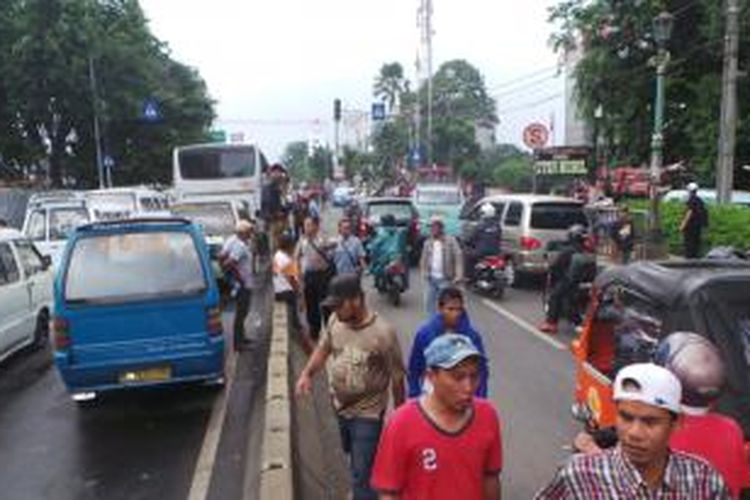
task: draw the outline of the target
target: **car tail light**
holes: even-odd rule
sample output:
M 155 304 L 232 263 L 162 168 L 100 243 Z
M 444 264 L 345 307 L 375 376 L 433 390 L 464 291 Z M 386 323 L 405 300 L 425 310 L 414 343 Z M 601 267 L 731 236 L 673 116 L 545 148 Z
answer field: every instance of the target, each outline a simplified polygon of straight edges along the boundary
M 215 308 L 211 308 L 207 310 L 207 330 L 210 335 L 218 336 L 223 334 L 223 327 L 221 313 L 221 309 L 217 307 Z
M 69 348 L 72 343 L 69 330 L 69 324 L 68 320 L 62 317 L 54 317 L 51 323 L 54 342 L 54 346 L 56 350 L 64 350 Z
M 526 236 L 520 238 L 520 246 L 522 250 L 532 251 L 542 248 L 542 242 L 536 238 L 530 237 L 524 237 Z

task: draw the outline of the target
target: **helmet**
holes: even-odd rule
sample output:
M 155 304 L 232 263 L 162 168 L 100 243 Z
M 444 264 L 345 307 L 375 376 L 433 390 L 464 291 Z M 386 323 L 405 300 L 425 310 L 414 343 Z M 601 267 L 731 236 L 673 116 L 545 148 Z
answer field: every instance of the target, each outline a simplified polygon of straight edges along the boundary
M 690 192 L 694 192 L 698 191 L 699 187 L 697 183 L 694 182 L 690 182 L 687 186 L 687 190 Z
M 571 226 L 568 230 L 568 241 L 574 243 L 583 243 L 584 239 L 586 235 L 586 230 L 584 226 L 580 224 L 576 224 Z
M 489 203 L 485 203 L 480 206 L 480 213 L 482 218 L 492 218 L 496 216 L 496 210 L 494 206 Z
M 688 406 L 699 407 L 707 407 L 720 396 L 726 380 L 725 366 L 720 353 L 714 344 L 706 338 L 695 333 L 687 332 L 676 332 L 665 337 L 658 345 L 654 355 L 654 361 L 668 369 L 677 376 L 683 387 L 682 403 Z
M 394 215 L 392 214 L 385 214 L 383 215 L 382 215 L 380 220 L 383 227 L 394 227 L 396 224 L 396 219 Z

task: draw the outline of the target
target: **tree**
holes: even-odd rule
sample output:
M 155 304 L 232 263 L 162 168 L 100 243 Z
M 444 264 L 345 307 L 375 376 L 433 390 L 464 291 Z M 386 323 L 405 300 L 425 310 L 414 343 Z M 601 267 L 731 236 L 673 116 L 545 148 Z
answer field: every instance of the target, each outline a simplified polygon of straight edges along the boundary
M 3 138 L 0 143 L 6 161 L 23 165 L 47 163 L 49 175 L 54 185 L 61 185 L 64 178 L 72 178 L 81 186 L 96 185 L 96 158 L 92 124 L 95 109 L 102 126 L 104 152 L 116 158 L 118 179 L 125 182 L 167 182 L 171 177 L 171 150 L 174 145 L 202 140 L 214 116 L 213 105 L 197 72 L 171 59 L 167 47 L 152 36 L 137 0 L 20 0 L 11 2 L 10 14 L 0 15 L 0 37 L 2 81 L 0 91 L 6 99 L 0 116 Z M 154 98 L 160 103 L 163 119 L 158 123 L 145 123 L 140 118 L 142 104 L 146 98 Z M 94 98 L 93 87 L 98 91 Z
M 392 111 L 398 103 L 401 95 L 404 91 L 406 82 L 404 78 L 404 72 L 401 64 L 397 62 L 384 64 L 375 80 L 373 92 L 374 96 L 380 98 L 387 104 L 389 111 Z
M 291 178 L 297 182 L 308 181 L 310 177 L 308 155 L 308 143 L 304 141 L 295 141 L 287 144 L 281 159 L 282 163 L 288 168 Z
M 663 9 L 675 14 L 674 30 L 668 46 L 671 56 L 667 77 L 667 100 L 665 130 L 665 162 L 670 163 L 683 160 L 692 165 L 702 182 L 712 183 L 717 152 L 718 122 L 721 96 L 722 44 L 724 33 L 722 3 L 710 0 L 670 0 L 662 2 L 624 2 L 612 0 L 566 0 L 558 3 L 551 11 L 550 20 L 559 27 L 551 39 L 558 51 L 568 50 L 578 45 L 583 49 L 584 55 L 575 73 L 577 99 L 584 118 L 591 126 L 594 121 L 594 110 L 601 104 L 604 114 L 599 125 L 612 163 L 623 162 L 638 164 L 648 161 L 653 123 L 654 69 L 650 63 L 656 51 L 652 33 L 652 19 Z M 750 161 L 750 140 L 747 117 L 750 113 L 750 102 L 744 98 L 749 90 L 740 85 L 740 100 L 737 154 L 738 166 Z M 750 30 L 750 11 L 743 9 L 741 14 L 742 30 Z M 750 51 L 750 37 L 742 37 L 740 53 Z M 748 180 L 746 172 L 737 169 L 738 180 Z

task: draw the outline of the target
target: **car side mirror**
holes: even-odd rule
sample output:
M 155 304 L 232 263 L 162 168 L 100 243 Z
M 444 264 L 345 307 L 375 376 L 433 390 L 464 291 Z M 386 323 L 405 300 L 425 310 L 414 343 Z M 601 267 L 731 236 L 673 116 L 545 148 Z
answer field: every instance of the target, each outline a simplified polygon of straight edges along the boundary
M 52 259 L 50 255 L 46 255 L 42 256 L 42 261 L 45 269 L 49 269 L 52 265 Z

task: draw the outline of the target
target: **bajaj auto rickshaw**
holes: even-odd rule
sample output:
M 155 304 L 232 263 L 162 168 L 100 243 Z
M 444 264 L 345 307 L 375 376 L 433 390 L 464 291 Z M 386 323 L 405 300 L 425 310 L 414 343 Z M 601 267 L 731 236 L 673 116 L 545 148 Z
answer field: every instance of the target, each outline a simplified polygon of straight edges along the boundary
M 628 266 L 611 268 L 600 275 L 594 283 L 591 301 L 580 336 L 571 344 L 576 366 L 574 416 L 597 427 L 614 426 L 616 416 L 611 385 L 618 370 L 629 363 L 650 361 L 653 349 L 662 338 L 675 331 L 692 331 L 705 336 L 719 348 L 725 361 L 728 383 L 716 410 L 734 418 L 742 427 L 750 457 L 750 265 L 739 261 L 698 261 L 659 263 L 639 262 Z

